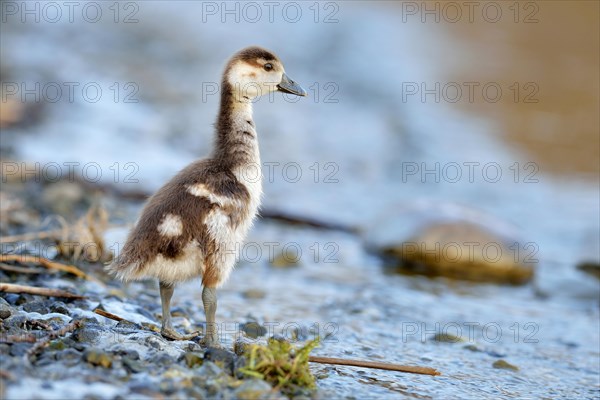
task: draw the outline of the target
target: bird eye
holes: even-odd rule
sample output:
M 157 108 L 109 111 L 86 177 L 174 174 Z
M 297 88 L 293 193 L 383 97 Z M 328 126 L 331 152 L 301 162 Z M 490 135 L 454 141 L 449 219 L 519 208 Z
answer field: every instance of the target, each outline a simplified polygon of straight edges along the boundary
M 273 65 L 271 63 L 267 63 L 264 65 L 264 69 L 267 71 L 269 71 L 273 69 Z

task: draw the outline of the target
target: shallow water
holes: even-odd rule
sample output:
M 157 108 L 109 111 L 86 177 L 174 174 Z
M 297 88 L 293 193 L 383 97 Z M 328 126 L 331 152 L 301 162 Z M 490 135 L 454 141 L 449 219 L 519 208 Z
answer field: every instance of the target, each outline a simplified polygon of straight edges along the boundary
M 105 19 L 98 23 L 21 24 L 17 19 L 2 25 L 2 81 L 97 83 L 105 91 L 95 104 L 79 96 L 45 104 L 39 123 L 2 131 L 3 146 L 12 146 L 16 160 L 50 163 L 80 162 L 82 178 L 91 182 L 94 169 L 82 168 L 96 162 L 102 173 L 100 180 L 130 190 L 153 191 L 185 164 L 209 151 L 218 97 L 210 93 L 230 52 L 255 42 L 278 51 L 289 75 L 309 89 L 309 97 L 296 102 L 263 98 L 255 106 L 265 178 L 264 207 L 359 227 L 360 235 L 293 227 L 259 220 L 244 247 L 242 260 L 219 296 L 218 320 L 235 325 L 253 318 L 285 335 L 298 326 L 331 334 L 315 354 L 431 366 L 443 372 L 441 378 L 353 368 L 314 366 L 315 371 L 327 371 L 328 376 L 318 382 L 322 397 L 331 392 L 347 397 L 512 397 L 591 398 L 599 396 L 599 282 L 576 270 L 575 264 L 590 257 L 598 261 L 599 216 L 597 183 L 588 166 L 574 169 L 588 175 L 571 174 L 566 166 L 558 176 L 541 159 L 545 151 L 507 142 L 516 133 L 502 117 L 513 107 L 527 115 L 526 105 L 486 104 L 472 107 L 405 96 L 407 85 L 459 79 L 502 82 L 533 79 L 500 66 L 481 75 L 472 73 L 465 60 L 476 59 L 484 39 L 468 40 L 460 34 L 447 34 L 457 25 L 422 23 L 392 4 L 336 3 L 320 12 L 319 21 L 334 10 L 337 23 L 315 23 L 309 4 L 302 3 L 303 18 L 293 24 L 281 18 L 256 22 L 221 23 L 221 16 L 203 15 L 203 5 L 189 2 L 140 2 L 135 24 L 124 24 Z M 511 288 L 390 274 L 379 259 L 366 251 L 364 245 L 402 239 L 426 219 L 466 217 L 490 219 L 497 230 L 510 232 L 538 249 L 536 280 L 532 286 Z M 194 310 L 194 324 L 202 321 L 199 283 L 189 283 L 177 290 L 175 302 Z M 509 49 L 517 29 L 479 24 L 483 36 Z M 302 251 L 297 267 L 274 269 L 268 262 L 285 248 Z M 437 331 L 464 337 L 465 343 L 439 343 L 431 339 Z M 138 215 L 127 205 L 111 205 L 112 211 L 132 223 Z M 491 367 L 500 358 L 520 367 L 516 372 Z M 264 291 L 264 299 L 249 299 L 240 294 L 250 288 Z M 109 243 L 122 241 L 124 231 L 115 230 L 108 238 Z M 557 22 L 542 15 L 536 30 Z M 123 102 L 134 87 L 136 103 Z M 110 87 L 116 82 L 120 90 L 117 102 Z M 112 390 L 98 390 L 98 396 L 113 397 Z M 583 74 L 597 60 L 584 60 Z M 485 54 L 482 64 L 493 63 L 493 54 Z M 503 60 L 503 65 L 528 67 L 520 63 Z M 536 132 L 552 145 L 555 138 Z M 598 76 L 589 78 L 592 92 Z M 579 134 L 577 148 L 585 147 Z

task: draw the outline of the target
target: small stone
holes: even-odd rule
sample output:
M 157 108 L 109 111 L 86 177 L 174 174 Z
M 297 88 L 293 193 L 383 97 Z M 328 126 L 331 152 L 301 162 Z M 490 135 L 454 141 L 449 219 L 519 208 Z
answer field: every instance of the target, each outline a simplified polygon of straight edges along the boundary
M 219 376 L 223 373 L 223 370 L 217 365 L 213 362 L 205 359 L 201 367 L 197 370 L 197 374 L 205 380 L 211 379 L 215 378 Z
M 103 327 L 96 323 L 88 323 L 83 326 L 75 331 L 72 335 L 72 339 L 80 343 L 94 343 L 100 335 Z
M 138 324 L 126 320 L 122 320 L 117 323 L 116 328 L 119 329 L 131 331 L 132 330 L 137 331 L 142 330 L 142 326 Z
M 209 347 L 205 352 L 204 359 L 212 362 L 222 367 L 226 371 L 232 375 L 234 366 L 235 354 L 228 350 L 220 348 L 213 347 Z
M 27 352 L 32 346 L 31 344 L 25 343 L 13 343 L 10 350 L 10 355 L 14 357 L 19 357 L 25 355 Z
M 61 302 L 62 301 L 58 301 L 53 303 L 50 307 L 50 311 L 54 313 L 58 313 L 66 315 L 70 315 L 70 312 L 65 303 Z
M 234 343 L 233 350 L 234 348 L 234 353 L 239 356 L 243 355 L 249 348 L 254 342 L 248 338 L 244 337 L 239 337 Z
M 159 353 L 152 357 L 152 358 L 150 362 L 151 364 L 163 367 L 170 367 L 171 365 L 175 363 L 175 360 L 167 354 L 163 353 Z
M 298 254 L 296 250 L 288 249 L 285 252 L 283 251 L 271 261 L 271 266 L 278 268 L 286 268 L 295 267 L 299 265 L 300 256 Z
M 266 335 L 267 331 L 265 327 L 261 325 L 256 322 L 247 322 L 249 323 L 242 324 L 240 328 L 244 332 L 245 332 L 247 336 L 254 339 L 260 336 L 262 336 Z
M 266 292 L 262 290 L 258 289 L 248 289 L 242 293 L 242 296 L 247 299 L 262 299 L 266 297 Z
M 104 368 L 112 368 L 112 357 L 108 354 L 99 349 L 92 348 L 85 352 L 85 360 L 89 363 L 96 366 L 101 366 Z
M 9 304 L 13 306 L 17 305 L 17 302 L 20 296 L 19 294 L 11 293 L 4 293 L 3 295 L 3 299 Z
M 186 364 L 189 368 L 194 368 L 198 366 L 201 366 L 203 362 L 203 355 L 200 353 L 187 352 L 184 357 Z
M 234 397 L 238 398 L 251 400 L 264 398 L 269 397 L 272 390 L 271 385 L 264 381 L 259 379 L 249 379 L 244 381 L 234 392 Z
M 48 345 L 48 349 L 58 351 L 66 349 L 67 346 L 65 344 L 62 340 L 54 340 Z
M 79 363 L 81 359 L 81 353 L 75 350 L 75 349 L 68 348 L 64 350 L 57 353 L 55 357 L 58 360 L 63 361 L 63 363 L 67 366 L 73 366 Z
M 126 357 L 122 358 L 122 362 L 124 366 L 128 371 L 132 373 L 137 373 L 142 372 L 147 369 L 146 368 L 143 363 L 138 360 Z
M 505 361 L 506 360 L 501 359 L 496 361 L 492 364 L 493 367 L 497 369 L 504 369 L 516 371 L 520 371 L 518 367 Z
M 439 342 L 447 343 L 451 343 L 464 342 L 464 339 L 458 336 L 447 333 L 438 333 L 434 335 L 433 340 Z
M 23 310 L 27 312 L 36 312 L 40 314 L 46 314 L 50 312 L 50 310 L 48 306 L 48 302 L 44 301 L 35 301 L 33 302 L 27 303 L 23 305 Z
M 12 308 L 7 301 L 2 298 L 0 298 L 0 319 L 4 320 L 5 319 L 9 318 L 12 314 L 13 312 Z

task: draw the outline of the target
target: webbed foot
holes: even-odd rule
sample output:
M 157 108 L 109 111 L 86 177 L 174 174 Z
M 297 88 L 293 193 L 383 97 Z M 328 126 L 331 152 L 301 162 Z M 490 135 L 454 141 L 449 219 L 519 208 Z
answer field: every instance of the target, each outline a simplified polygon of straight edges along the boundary
M 183 335 L 179 333 L 174 329 L 171 327 L 163 327 L 161 330 L 161 335 L 166 338 L 172 340 L 182 341 L 183 340 L 190 340 L 200 335 L 201 331 L 196 331 L 190 334 Z

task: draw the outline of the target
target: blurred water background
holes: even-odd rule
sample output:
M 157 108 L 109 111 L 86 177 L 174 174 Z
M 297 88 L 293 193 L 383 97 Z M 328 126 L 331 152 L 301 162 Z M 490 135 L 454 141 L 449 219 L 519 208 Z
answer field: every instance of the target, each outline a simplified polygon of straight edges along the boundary
M 347 396 L 468 397 L 598 397 L 599 385 L 599 281 L 576 267 L 582 263 L 598 265 L 600 232 L 599 193 L 599 4 L 592 1 L 476 2 L 472 10 L 453 2 L 360 2 L 237 3 L 174 1 L 100 3 L 101 19 L 82 1 L 69 22 L 66 6 L 58 2 L 63 17 L 40 13 L 39 23 L 30 16 L 22 20 L 24 3 L 2 1 L 1 56 L 2 108 L 22 104 L 25 121 L 2 128 L 2 160 L 33 163 L 79 163 L 77 169 L 87 180 L 149 194 L 190 161 L 209 154 L 219 97 L 216 90 L 225 60 L 238 49 L 255 44 L 271 49 L 283 60 L 288 75 L 308 89 L 308 98 L 294 99 L 279 94 L 259 100 L 254 107 L 265 180 L 263 209 L 358 228 L 359 235 L 285 225 L 267 220 L 258 221 L 248 240 L 260 249 L 249 248 L 221 294 L 218 319 L 236 322 L 247 318 L 331 329 L 335 335 L 318 349 L 317 354 L 433 365 L 445 374 L 438 378 L 343 368 L 330 369 L 318 388 Z M 482 285 L 392 273 L 371 249 L 408 238 L 425 221 L 472 220 L 532 246 L 536 262 L 534 283 L 517 287 Z M 273 268 L 266 244 L 275 243 L 275 254 L 291 242 L 302 251 L 297 268 Z M 456 323 L 465 338 L 469 322 L 478 324 L 468 344 L 432 342 L 431 331 Z M 108 202 L 113 221 L 132 223 L 137 218 L 140 203 Z M 196 319 L 202 320 L 199 283 L 189 283 L 176 293 L 176 301 L 196 307 Z M 520 367 L 519 373 L 496 369 L 491 365 L 500 357 Z M 108 243 L 122 242 L 126 229 L 108 231 Z M 265 293 L 262 299 L 251 300 L 239 294 L 253 288 Z M 502 333 L 492 341 L 484 327 L 496 323 Z M 22 90 L 40 84 L 40 102 Z M 63 91 L 54 103 L 56 83 Z M 13 394 L 27 393 L 26 388 L 16 387 Z M 74 88 L 72 100 L 68 95 L 68 81 Z

